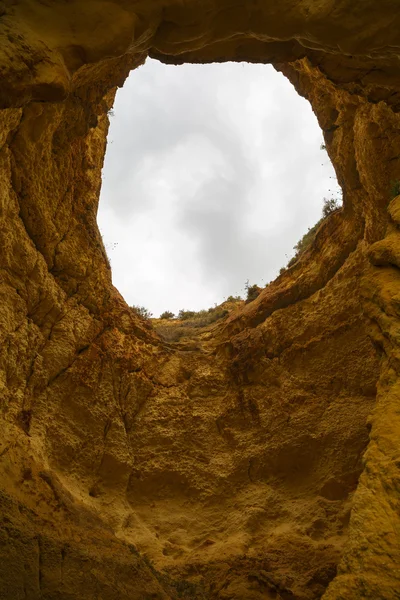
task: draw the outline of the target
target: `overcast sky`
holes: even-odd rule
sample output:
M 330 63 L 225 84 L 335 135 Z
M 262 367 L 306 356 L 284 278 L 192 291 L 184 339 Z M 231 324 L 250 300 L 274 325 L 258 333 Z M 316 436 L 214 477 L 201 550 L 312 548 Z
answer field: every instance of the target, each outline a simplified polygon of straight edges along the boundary
M 143 305 L 157 316 L 164 310 L 195 309 L 207 308 L 231 295 L 243 294 L 246 280 L 263 285 L 274 279 L 293 254 L 293 246 L 320 217 L 323 199 L 337 192 L 336 178 L 326 152 L 321 151 L 322 135 L 309 103 L 298 95 L 290 83 L 270 66 L 232 63 L 204 65 L 167 66 L 149 59 L 145 65 L 134 71 L 117 95 L 109 133 L 98 219 L 112 267 L 113 282 L 129 304 Z

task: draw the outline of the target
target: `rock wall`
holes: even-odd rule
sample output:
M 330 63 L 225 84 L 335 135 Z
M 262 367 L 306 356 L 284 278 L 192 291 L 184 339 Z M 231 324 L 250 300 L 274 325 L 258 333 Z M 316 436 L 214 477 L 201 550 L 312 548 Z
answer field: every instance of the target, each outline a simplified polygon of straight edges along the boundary
M 1 400 L 0 471 L 1 527 L 0 598 L 59 599 L 205 598 L 232 600 L 397 598 L 400 587 L 398 318 L 400 197 L 392 197 L 392 183 L 400 179 L 399 15 L 395 3 L 256 1 L 233 5 L 224 0 L 179 2 L 126 0 L 55 3 L 30 0 L 0 2 L 0 270 L 0 380 Z M 241 60 L 273 63 L 313 105 L 344 193 L 344 208 L 322 223 L 312 247 L 254 301 L 190 341 L 167 345 L 131 310 L 111 284 L 110 268 L 95 221 L 108 125 L 107 114 L 118 86 L 149 54 L 166 62 Z

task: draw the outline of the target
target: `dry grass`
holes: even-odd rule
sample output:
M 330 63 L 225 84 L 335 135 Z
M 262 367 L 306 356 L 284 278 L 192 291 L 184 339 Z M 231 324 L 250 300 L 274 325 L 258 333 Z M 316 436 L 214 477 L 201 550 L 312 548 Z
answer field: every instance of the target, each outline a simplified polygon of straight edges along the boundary
M 224 319 L 233 311 L 244 305 L 243 299 L 239 296 L 230 296 L 227 300 L 220 305 L 211 308 L 207 310 L 194 311 L 184 310 L 179 311 L 178 318 L 151 319 L 155 332 L 159 334 L 162 339 L 168 342 L 178 342 L 182 339 L 192 340 L 199 337 L 211 325 L 216 322 Z
M 199 330 L 225 317 L 229 314 L 228 310 L 221 307 L 217 307 L 212 309 L 200 311 L 196 313 L 189 313 L 194 315 L 189 318 L 185 315 L 190 311 L 183 311 L 185 314 L 183 319 L 169 320 L 159 323 L 155 323 L 154 326 L 155 331 L 166 341 L 171 342 L 176 342 L 183 338 L 193 338 L 199 335 Z

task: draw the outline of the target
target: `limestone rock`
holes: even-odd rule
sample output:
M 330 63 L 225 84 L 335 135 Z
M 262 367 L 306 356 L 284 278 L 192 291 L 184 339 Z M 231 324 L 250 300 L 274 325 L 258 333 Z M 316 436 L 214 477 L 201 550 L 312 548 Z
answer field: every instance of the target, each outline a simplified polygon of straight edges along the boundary
M 289 600 L 396 599 L 400 588 L 399 387 L 400 246 L 398 197 L 391 200 L 392 183 L 400 180 L 400 43 L 398 7 L 394 0 L 379 3 L 273 0 L 258 2 L 140 0 L 45 2 L 35 0 L 0 2 L 0 399 L 1 599 L 193 599 L 258 600 L 269 598 Z M 254 300 L 201 332 L 191 343 L 167 343 L 128 307 L 111 282 L 110 269 L 96 221 L 110 109 L 118 86 L 149 55 L 168 63 L 242 60 L 274 64 L 312 104 L 344 194 L 344 207 L 322 223 L 309 250 Z

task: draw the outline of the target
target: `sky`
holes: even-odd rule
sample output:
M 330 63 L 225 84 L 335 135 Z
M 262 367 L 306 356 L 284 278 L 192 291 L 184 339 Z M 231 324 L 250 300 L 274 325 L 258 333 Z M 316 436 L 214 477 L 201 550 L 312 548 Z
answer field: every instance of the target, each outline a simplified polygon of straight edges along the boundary
M 181 309 L 198 310 L 219 304 L 230 295 L 244 295 L 245 281 L 262 286 L 275 278 L 294 253 L 293 246 L 320 218 L 324 197 L 338 196 L 338 187 L 334 171 L 326 152 L 321 150 L 322 134 L 308 101 L 300 97 L 288 80 L 271 66 L 240 63 L 170 66 L 148 59 L 146 64 L 131 73 L 123 88 L 118 91 L 111 116 L 98 215 L 98 222 L 111 264 L 113 282 L 129 304 L 143 306 L 157 316 L 166 309 L 176 313 Z

